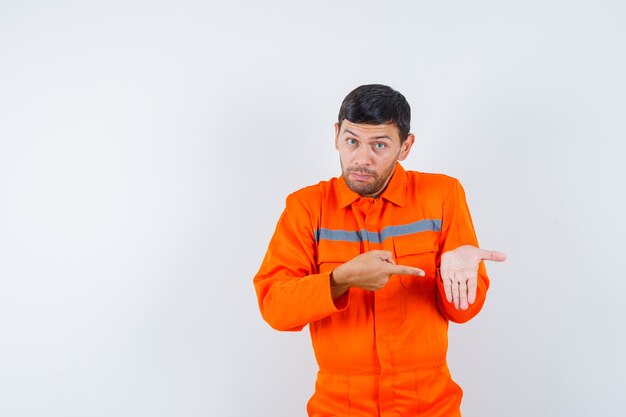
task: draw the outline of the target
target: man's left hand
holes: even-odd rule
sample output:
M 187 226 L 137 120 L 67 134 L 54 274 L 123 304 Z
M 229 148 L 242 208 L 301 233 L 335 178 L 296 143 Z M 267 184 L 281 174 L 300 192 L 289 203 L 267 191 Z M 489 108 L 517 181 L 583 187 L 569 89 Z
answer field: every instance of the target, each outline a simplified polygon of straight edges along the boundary
M 443 283 L 447 301 L 453 302 L 457 310 L 465 310 L 476 301 L 477 279 L 479 263 L 483 260 L 487 260 L 499 262 L 506 260 L 506 255 L 500 252 L 481 249 L 469 245 L 465 245 L 444 253 L 441 258 L 440 273 Z

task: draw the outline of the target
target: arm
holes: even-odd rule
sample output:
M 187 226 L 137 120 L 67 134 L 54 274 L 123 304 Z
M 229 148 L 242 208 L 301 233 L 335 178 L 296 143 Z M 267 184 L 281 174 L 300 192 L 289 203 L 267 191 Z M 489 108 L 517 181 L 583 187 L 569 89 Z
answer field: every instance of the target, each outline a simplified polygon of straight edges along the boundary
M 487 251 L 479 248 L 474 229 L 462 186 L 455 180 L 454 185 L 443 202 L 443 215 L 439 257 L 437 302 L 440 312 L 449 320 L 460 323 L 466 322 L 478 314 L 484 303 L 489 282 L 483 260 L 503 261 L 506 257 L 503 253 Z
M 424 272 L 417 268 L 395 264 L 390 252 L 377 250 L 363 253 L 340 265 L 331 272 L 317 274 L 316 257 L 316 244 L 313 235 L 313 223 L 311 217 L 305 206 L 291 195 L 287 200 L 287 206 L 280 219 L 264 260 L 254 280 L 260 310 L 265 320 L 277 330 L 300 330 L 307 324 L 347 308 L 349 304 L 349 289 L 353 287 L 374 291 L 384 287 L 392 274 L 407 274 L 423 276 Z
M 295 331 L 300 330 L 308 323 L 323 318 L 347 306 L 347 302 L 338 308 L 333 301 L 331 294 L 330 272 L 321 274 L 317 273 L 316 258 L 316 247 L 313 228 L 309 211 L 293 194 L 287 198 L 287 205 L 278 223 L 261 266 L 253 280 L 261 313 L 264 319 L 275 329 Z

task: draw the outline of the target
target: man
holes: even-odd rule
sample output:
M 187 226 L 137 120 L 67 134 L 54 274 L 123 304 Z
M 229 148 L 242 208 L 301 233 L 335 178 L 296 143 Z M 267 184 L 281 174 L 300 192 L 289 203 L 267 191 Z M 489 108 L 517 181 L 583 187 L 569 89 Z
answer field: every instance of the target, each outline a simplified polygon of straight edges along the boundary
M 307 406 L 308 416 L 460 416 L 461 388 L 452 381 L 446 363 L 448 321 L 463 323 L 474 317 L 482 308 L 489 282 L 482 260 L 504 261 L 504 254 L 479 249 L 463 189 L 457 180 L 444 175 L 405 171 L 399 163 L 408 156 L 415 137 L 410 132 L 410 107 L 403 95 L 384 85 L 364 85 L 349 93 L 343 101 L 335 128 L 335 146 L 339 153 L 343 176 L 299 190 L 289 196 L 264 260 L 254 280 L 261 314 L 274 329 L 296 331 L 308 324 L 319 369 L 315 391 Z

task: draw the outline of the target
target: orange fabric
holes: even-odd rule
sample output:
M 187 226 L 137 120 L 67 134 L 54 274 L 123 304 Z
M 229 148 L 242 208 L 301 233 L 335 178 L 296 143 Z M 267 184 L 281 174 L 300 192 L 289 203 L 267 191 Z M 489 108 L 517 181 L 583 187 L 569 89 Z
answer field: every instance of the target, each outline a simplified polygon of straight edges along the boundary
M 468 310 L 460 311 L 446 301 L 443 286 L 437 275 L 441 254 L 462 245 L 478 245 L 462 187 L 458 181 L 444 175 L 405 171 L 399 163 L 384 193 L 377 199 L 363 198 L 349 189 L 341 177 L 302 189 L 290 195 L 259 271 L 254 279 L 260 310 L 265 320 L 275 329 L 297 331 L 308 324 L 319 369 L 315 392 L 307 407 L 310 416 L 458 416 L 462 391 L 451 379 L 446 363 L 448 320 L 461 323 L 473 318 L 482 308 L 489 283 L 484 264 L 480 264 L 476 302 Z M 330 290 L 330 274 L 335 267 L 364 252 L 381 248 L 392 252 L 396 263 L 418 267 L 427 272 L 425 277 L 394 275 L 383 289 L 375 292 L 352 288 L 338 300 L 333 301 Z

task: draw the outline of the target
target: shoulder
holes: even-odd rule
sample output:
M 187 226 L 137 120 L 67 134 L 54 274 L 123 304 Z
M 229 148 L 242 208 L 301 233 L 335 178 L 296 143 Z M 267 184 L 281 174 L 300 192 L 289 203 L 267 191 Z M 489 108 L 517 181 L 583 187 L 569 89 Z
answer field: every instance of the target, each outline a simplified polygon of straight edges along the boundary
M 431 173 L 415 171 L 406 171 L 407 174 L 408 186 L 413 188 L 417 188 L 421 191 L 438 191 L 446 194 L 456 188 L 461 186 L 459 180 L 453 177 L 440 173 Z
M 327 200 L 329 196 L 334 195 L 335 196 L 338 178 L 335 177 L 328 180 L 322 181 L 316 184 L 304 187 L 288 195 L 286 201 L 287 205 L 319 206 L 323 201 Z
M 286 203 L 285 212 L 287 216 L 299 222 L 306 222 L 306 224 L 315 225 L 319 224 L 323 207 L 327 205 L 329 200 L 336 200 L 337 190 L 336 192 L 337 182 L 337 177 L 332 179 L 302 188 L 289 194 L 286 199 Z

